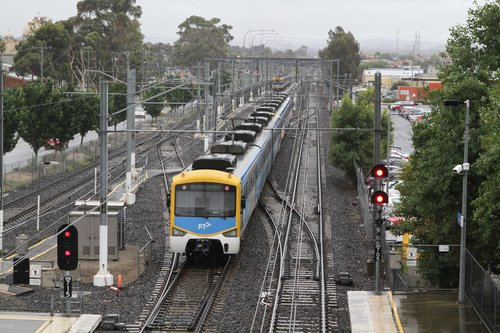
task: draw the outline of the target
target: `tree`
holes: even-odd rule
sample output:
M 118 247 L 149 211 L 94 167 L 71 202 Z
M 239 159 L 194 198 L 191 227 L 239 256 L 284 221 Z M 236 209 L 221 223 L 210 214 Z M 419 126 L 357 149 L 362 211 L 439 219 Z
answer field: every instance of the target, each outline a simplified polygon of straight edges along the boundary
M 358 69 L 361 57 L 359 53 L 360 48 L 359 44 L 351 32 L 346 33 L 342 27 L 337 26 L 334 31 L 330 30 L 328 34 L 329 38 L 328 37 L 327 45 L 324 49 L 320 50 L 319 55 L 321 59 L 330 60 L 339 59 L 339 65 L 340 69 L 338 74 L 342 75 L 347 74 L 351 74 L 355 77 L 357 77 L 359 71 Z
M 192 66 L 197 64 L 207 58 L 225 57 L 228 51 L 228 43 L 234 38 L 230 33 L 232 26 L 224 24 L 218 25 L 221 21 L 218 17 L 207 20 L 202 17 L 193 15 L 180 24 L 178 33 L 179 39 L 174 43 L 175 57 L 174 61 L 179 65 Z
M 44 23 L 25 40 L 20 43 L 17 48 L 18 52 L 14 58 L 16 73 L 23 76 L 28 75 L 35 75 L 41 78 L 43 69 L 43 77 L 48 77 L 58 82 L 69 82 L 71 79 L 71 71 L 69 65 L 69 50 L 71 42 L 70 34 L 61 23 L 53 23 L 50 21 Z
M 127 119 L 127 110 L 126 112 L 127 104 L 127 97 L 126 99 L 127 87 L 122 83 L 110 83 L 108 87 L 108 126 L 114 126 L 115 130 L 117 125 Z M 117 112 L 121 110 L 121 112 Z
M 4 95 L 4 117 L 3 148 L 4 154 L 13 150 L 17 144 L 19 136 L 18 135 L 19 120 L 18 117 L 18 107 L 24 105 L 24 100 L 23 89 L 20 87 L 15 87 L 17 88 L 6 89 Z
M 75 127 L 75 132 L 81 135 L 81 145 L 83 142 L 84 138 L 89 131 L 98 131 L 100 123 L 99 122 L 100 108 L 99 99 L 97 95 L 83 95 L 72 100 L 70 104 L 71 111 L 73 115 L 73 119 Z
M 116 68 L 116 59 L 122 59 L 131 65 L 131 67 L 137 67 L 140 57 L 132 51 L 137 51 L 142 49 L 143 35 L 140 30 L 140 24 L 138 20 L 142 14 L 142 8 L 135 4 L 136 0 L 105 0 L 101 1 L 91 0 L 82 0 L 77 3 L 77 16 L 74 21 L 74 28 L 81 41 L 88 47 L 95 51 L 95 56 L 98 68 L 104 71 L 111 71 L 114 75 L 119 75 Z M 126 77 L 126 71 L 121 71 L 121 78 Z
M 3 53 L 5 50 L 5 43 L 4 41 L 0 39 L 0 53 Z
M 355 182 L 356 178 L 354 163 L 358 164 L 365 171 L 369 170 L 373 162 L 373 132 L 369 131 L 333 131 L 330 146 L 330 159 L 334 165 L 344 171 L 349 178 Z M 332 114 L 330 120 L 330 126 L 333 128 L 355 128 L 366 129 L 373 128 L 374 122 L 374 105 L 373 101 L 374 93 L 373 89 L 361 93 L 356 99 L 355 104 L 346 93 L 342 99 L 342 103 Z M 387 140 L 387 126 L 389 118 L 385 111 L 382 117 L 382 154 L 386 154 Z
M 147 113 L 151 116 L 153 120 L 160 116 L 162 110 L 164 106 L 163 104 L 164 100 L 164 96 L 159 96 L 161 97 L 156 97 L 143 104 L 143 107 Z M 162 89 L 156 88 L 150 88 L 145 91 L 143 99 L 147 99 L 156 95 L 160 93 Z
M 26 84 L 23 90 L 26 103 L 18 113 L 19 121 L 19 136 L 30 145 L 37 158 L 39 149 L 43 147 L 49 138 L 55 138 L 57 123 L 58 120 L 62 119 L 61 92 L 53 89 L 53 83 L 49 81 L 45 83 L 39 81 Z
M 500 210 L 500 191 L 498 187 L 500 180 L 498 137 L 500 126 L 498 122 L 500 114 L 499 104 L 500 94 L 498 71 L 500 63 L 499 42 L 497 36 L 500 1 L 496 0 L 469 10 L 466 24 L 453 27 L 446 48 L 444 65 L 440 69 L 439 76 L 443 82 L 444 90 L 431 93 L 432 113 L 429 117 L 415 125 L 413 131 L 414 154 L 401 174 L 402 183 L 398 186 L 402 196 L 399 211 L 406 218 L 401 228 L 410 231 L 415 237 L 414 243 L 433 244 L 460 243 L 460 229 L 456 222 L 456 217 L 462 203 L 462 177 L 452 176 L 451 169 L 463 160 L 465 115 L 465 106 L 443 107 L 444 99 L 470 100 L 469 171 L 468 180 L 467 249 L 482 263 L 492 270 L 500 271 L 500 222 L 498 218 Z M 421 257 L 420 269 L 427 279 L 443 286 L 456 286 L 458 278 L 458 252 L 443 256 L 431 251 L 424 251 Z

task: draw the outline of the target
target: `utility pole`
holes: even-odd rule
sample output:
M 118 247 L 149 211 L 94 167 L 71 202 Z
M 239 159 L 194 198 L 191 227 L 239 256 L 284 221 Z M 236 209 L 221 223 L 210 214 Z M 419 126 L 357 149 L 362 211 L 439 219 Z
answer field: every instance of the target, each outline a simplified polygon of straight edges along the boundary
M 381 128 L 381 73 L 377 72 L 375 75 L 375 98 L 374 137 L 374 164 L 376 165 L 380 162 Z M 376 255 L 375 268 L 375 294 L 380 295 L 380 272 L 381 250 L 381 240 L 382 224 L 379 222 L 382 221 L 382 205 L 374 205 L 373 213 L 374 221 L 377 221 L 374 225 L 375 231 L 375 251 Z M 375 178 L 375 190 L 378 191 L 382 189 L 381 179 Z
M 204 66 L 204 98 L 205 102 L 204 115 L 204 131 L 205 129 L 204 138 L 204 150 L 205 152 L 208 148 L 210 144 L 210 137 L 208 133 L 210 129 L 211 122 L 209 106 L 209 97 L 210 99 L 209 93 L 209 89 L 208 85 L 209 79 L 209 63 L 205 61 Z
M 108 87 L 107 82 L 103 79 L 100 83 L 100 167 L 101 180 L 100 197 L 100 214 L 99 237 L 99 269 L 93 280 L 94 286 L 109 286 L 113 284 L 113 277 L 108 270 L 108 226 L 107 207 L 108 173 L 108 151 L 107 128 L 108 106 Z
M 0 54 L 0 258 L 3 250 L 3 228 L 4 224 L 3 213 L 3 134 L 3 87 L 3 65 L 2 60 Z
M 33 47 L 31 48 L 38 49 L 41 51 L 40 69 L 40 76 L 42 82 L 44 78 L 44 50 L 46 49 L 50 49 L 53 47 L 36 46 L 38 47 Z
M 470 100 L 466 100 L 465 103 L 466 108 L 465 119 L 464 144 L 463 178 L 462 199 L 462 226 L 461 231 L 460 254 L 459 281 L 459 297 L 458 299 L 459 303 L 463 303 L 465 300 L 465 275 L 466 253 L 466 228 L 467 206 L 467 183 L 469 166 L 468 157 L 468 145 L 469 127 L 470 121 L 469 116 L 470 104 Z
M 374 129 L 375 129 L 374 138 L 374 164 L 380 163 L 380 159 L 381 153 L 380 155 L 381 133 L 381 72 L 376 72 L 375 75 L 375 106 Z
M 135 149 L 134 151 L 136 137 L 135 130 L 135 106 L 133 106 L 135 103 L 135 93 L 136 73 L 136 69 L 127 69 L 127 107 L 128 105 L 127 114 L 127 161 L 126 184 L 126 200 L 127 204 L 133 204 L 135 201 L 135 196 L 131 189 L 132 185 L 132 176 L 135 172 Z

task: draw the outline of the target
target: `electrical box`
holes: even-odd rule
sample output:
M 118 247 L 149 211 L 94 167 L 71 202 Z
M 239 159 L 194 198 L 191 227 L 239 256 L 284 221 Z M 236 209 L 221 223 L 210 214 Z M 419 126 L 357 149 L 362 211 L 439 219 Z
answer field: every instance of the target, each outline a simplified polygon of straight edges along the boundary
M 44 288 L 54 288 L 56 285 L 56 277 L 55 268 L 43 268 L 42 266 L 41 277 L 41 287 Z
M 389 269 L 401 269 L 402 256 L 402 252 L 400 251 L 389 251 Z
M 99 260 L 99 245 L 100 213 L 100 209 L 90 210 L 96 206 L 88 203 L 87 205 L 78 207 L 79 210 L 71 212 L 69 218 L 71 223 L 78 220 L 75 224 L 78 230 L 78 249 L 79 259 L 95 260 Z M 108 234 L 108 259 L 119 260 L 119 249 L 123 249 L 125 213 L 124 204 L 120 205 L 117 204 L 113 205 L 108 204 L 107 218 Z

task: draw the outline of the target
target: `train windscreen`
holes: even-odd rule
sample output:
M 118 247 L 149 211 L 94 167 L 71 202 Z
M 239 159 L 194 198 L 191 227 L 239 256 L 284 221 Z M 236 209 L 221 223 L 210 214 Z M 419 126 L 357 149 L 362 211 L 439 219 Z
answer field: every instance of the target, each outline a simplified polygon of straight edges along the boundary
M 184 216 L 223 217 L 234 217 L 236 214 L 236 187 L 224 184 L 200 182 L 196 183 L 180 184 L 175 186 L 175 216 Z

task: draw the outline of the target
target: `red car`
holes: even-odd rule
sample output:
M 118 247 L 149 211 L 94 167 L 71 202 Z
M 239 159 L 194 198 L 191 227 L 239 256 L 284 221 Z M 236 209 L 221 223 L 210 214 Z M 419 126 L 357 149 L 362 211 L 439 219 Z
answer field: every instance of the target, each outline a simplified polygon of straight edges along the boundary
M 53 138 L 49 139 L 48 139 L 45 145 L 45 149 L 54 149 L 61 150 L 65 148 L 68 148 L 69 143 L 68 141 L 62 142 L 58 138 L 52 139 Z
M 389 106 L 390 110 L 395 111 L 400 111 L 401 109 L 401 107 L 409 106 L 413 107 L 417 105 L 414 101 L 398 101 L 393 104 Z

